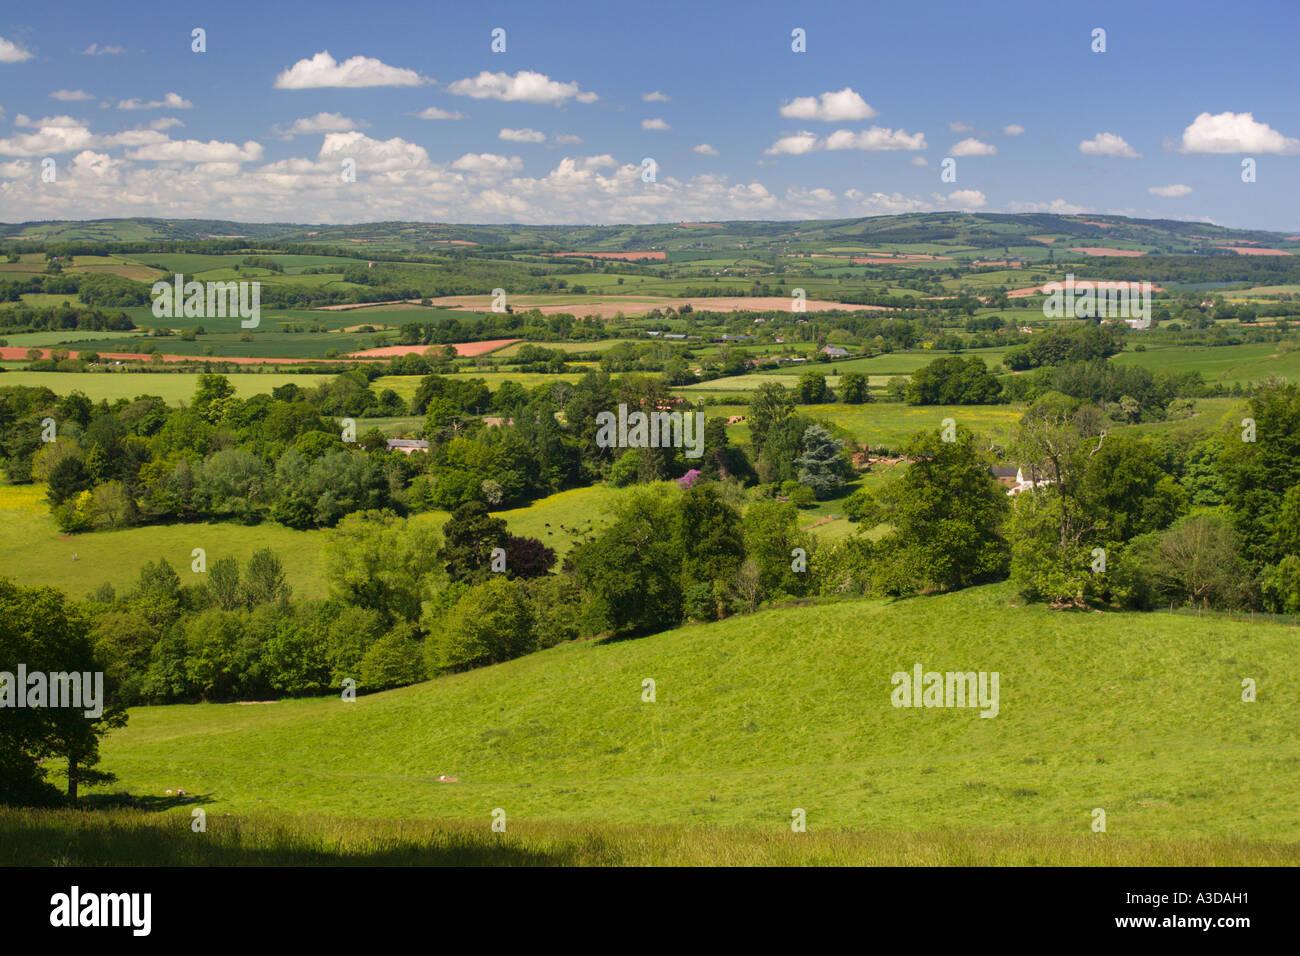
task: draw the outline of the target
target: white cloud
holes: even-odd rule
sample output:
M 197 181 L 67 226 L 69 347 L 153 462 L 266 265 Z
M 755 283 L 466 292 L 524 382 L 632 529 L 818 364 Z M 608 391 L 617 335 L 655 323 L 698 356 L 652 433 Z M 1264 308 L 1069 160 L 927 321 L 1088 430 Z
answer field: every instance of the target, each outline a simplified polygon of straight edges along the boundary
M 565 83 L 552 80 L 546 75 L 531 71 L 521 71 L 512 76 L 504 72 L 494 73 L 483 71 L 475 77 L 454 81 L 448 88 L 449 92 L 478 99 L 491 99 L 560 105 L 572 98 L 585 103 L 593 102 L 597 98 L 595 94 L 582 92 L 576 82 Z
M 372 139 L 359 131 L 326 133 L 318 158 L 322 161 L 331 162 L 336 176 L 339 161 L 346 158 L 355 159 L 358 173 L 390 173 L 418 169 L 429 165 L 428 154 L 422 147 L 399 138 L 384 140 Z
M 545 133 L 529 128 L 515 129 L 503 128 L 498 132 L 498 138 L 506 141 L 526 143 L 537 143 L 544 142 L 546 138 Z
M 909 161 L 911 166 L 924 167 L 928 166 L 928 162 L 925 157 L 920 156 L 916 156 Z
M 459 120 L 465 118 L 465 114 L 457 112 L 448 111 L 435 107 L 429 107 L 424 110 L 416 114 L 416 117 L 425 120 Z
M 41 128 L 36 133 L 24 134 L 0 140 L 0 155 L 32 157 L 79 151 L 96 144 L 96 137 L 85 127 L 50 126 Z
M 565 145 L 577 145 L 583 142 L 582 138 L 574 134 L 555 134 L 552 139 L 558 143 Z
M 650 119 L 645 119 L 641 121 L 641 128 L 644 130 L 670 130 L 671 128 L 667 122 L 660 118 L 652 118 Z
M 274 89 L 303 89 L 333 87 L 354 88 L 385 86 L 419 86 L 431 81 L 419 75 L 416 71 L 387 65 L 378 59 L 357 55 L 338 63 L 327 51 L 321 51 L 309 59 L 300 60 L 277 76 L 274 82 Z
M 1061 198 L 1047 202 L 1012 202 L 1008 204 L 1008 211 L 1015 213 L 1048 213 L 1066 215 L 1082 214 L 1094 212 L 1093 208 L 1070 203 Z
M 109 45 L 101 46 L 96 43 L 91 43 L 87 49 L 83 51 L 83 55 L 117 55 L 126 53 L 125 48 L 115 45 Z
M 28 175 L 34 168 L 33 164 L 23 160 L 16 160 L 6 163 L 0 163 L 0 179 L 13 179 Z
M 1168 198 L 1176 198 L 1188 195 L 1192 191 L 1191 187 L 1181 184 L 1173 184 L 1166 186 L 1154 186 L 1148 188 L 1148 193 Z
M 58 90 L 49 94 L 50 97 L 61 101 L 76 101 L 91 100 L 96 97 L 82 90 Z
M 297 119 L 286 128 L 273 127 L 273 131 L 284 139 L 290 139 L 294 136 L 333 132 L 342 132 L 367 128 L 369 124 L 363 121 L 357 121 L 337 113 L 321 112 L 312 116 Z
M 819 145 L 818 137 L 810 132 L 802 131 L 795 134 L 783 137 L 775 142 L 770 148 L 765 151 L 768 155 L 801 155 L 817 149 Z
M 849 87 L 839 91 L 821 93 L 820 98 L 811 96 L 796 98 L 780 108 L 780 115 L 785 118 L 834 122 L 852 121 L 873 118 L 878 114 L 861 96 Z
M 478 154 L 465 154 L 451 164 L 451 169 L 477 173 L 506 173 L 519 170 L 524 165 L 519 157 L 507 157 L 495 154 L 485 153 Z
M 979 208 L 986 205 L 987 200 L 983 192 L 976 190 L 956 190 L 947 196 L 947 201 L 960 208 Z
M 935 207 L 933 203 L 917 197 L 909 197 L 897 192 L 887 194 L 880 192 L 866 194 L 856 189 L 850 189 L 845 192 L 845 197 L 856 205 L 852 212 L 874 215 L 891 215 L 904 213 L 933 211 Z
M 956 133 L 972 133 L 976 132 L 974 127 L 960 121 L 953 121 L 949 123 L 949 130 Z
M 241 145 L 213 140 L 206 143 L 195 140 L 166 140 L 141 146 L 127 153 L 127 158 L 136 160 L 196 163 L 219 162 L 253 162 L 261 159 L 263 151 L 261 145 L 251 140 Z
M 176 109 L 194 109 L 193 103 L 170 91 L 160 100 L 144 102 L 137 98 L 133 98 L 119 101 L 116 108 L 120 110 L 148 110 L 161 108 Z
M 1259 153 L 1292 155 L 1300 152 L 1300 140 L 1286 137 L 1266 124 L 1255 120 L 1252 113 L 1225 112 L 1217 115 L 1203 112 L 1182 133 L 1181 151 L 1187 153 Z
M 997 153 L 996 147 L 974 138 L 967 138 L 953 145 L 950 151 L 951 156 L 978 156 L 993 155 Z
M 698 154 L 708 156 L 716 156 L 720 155 L 719 151 L 709 144 L 705 143 L 692 147 L 693 151 Z
M 781 138 L 764 152 L 769 155 L 799 155 L 818 150 L 841 150 L 852 149 L 868 151 L 921 150 L 927 148 L 923 133 L 909 134 L 904 130 L 894 130 L 878 127 L 873 127 L 865 131 L 838 130 L 823 139 L 818 138 L 813 132 L 803 131 Z
M 1107 132 L 1103 132 L 1096 135 L 1093 139 L 1080 142 L 1078 149 L 1082 154 L 1129 158 L 1141 158 L 1139 154 L 1121 137 L 1115 134 Z
M 33 120 L 25 114 L 19 113 L 14 117 L 13 124 L 18 127 L 37 128 L 59 127 L 64 128 L 76 128 L 85 126 L 84 121 L 78 120 L 66 115 L 47 117 L 37 120 Z
M 670 101 L 670 97 L 657 90 L 653 92 L 642 95 L 642 101 L 647 102 L 666 102 Z
M 830 150 L 851 149 L 870 151 L 911 150 L 922 150 L 927 148 L 923 133 L 909 134 L 903 129 L 895 130 L 873 126 L 868 130 L 855 133 L 848 130 L 838 130 L 827 137 L 825 148 Z
M 184 125 L 182 121 L 174 117 L 162 117 L 151 121 L 148 125 L 149 130 L 163 131 L 175 127 Z
M 33 54 L 15 43 L 0 36 L 0 63 L 16 63 L 25 61 L 33 58 Z
M 1009 136 L 1019 136 L 1025 134 L 1025 128 L 1019 124 L 1013 124 L 1015 123 L 1006 125 L 1002 129 L 1002 134 Z

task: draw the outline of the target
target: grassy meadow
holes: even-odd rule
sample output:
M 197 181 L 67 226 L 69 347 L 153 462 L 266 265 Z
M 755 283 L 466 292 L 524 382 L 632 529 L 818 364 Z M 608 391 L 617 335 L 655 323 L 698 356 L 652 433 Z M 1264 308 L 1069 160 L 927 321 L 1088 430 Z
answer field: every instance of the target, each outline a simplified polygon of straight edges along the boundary
M 794 808 L 806 810 L 809 836 L 826 835 L 822 850 L 886 862 L 914 855 L 968 862 L 1115 862 L 1097 847 L 1125 844 L 1137 863 L 1205 858 L 1296 862 L 1300 825 L 1291 809 L 1300 760 L 1294 725 L 1300 682 L 1291 665 L 1300 643 L 1297 627 L 1170 615 L 1064 613 L 1018 603 L 1004 584 L 908 601 L 857 601 L 775 609 L 635 640 L 566 644 L 504 664 L 344 702 L 334 697 L 247 704 L 141 707 L 102 743 L 103 764 L 121 779 L 100 791 L 165 802 L 165 789 L 184 788 L 208 812 L 210 834 L 225 818 L 270 813 L 370 821 L 366 825 L 278 823 L 296 834 L 287 847 L 370 845 L 413 833 L 432 820 L 487 830 L 493 809 L 505 809 L 510 825 L 578 827 L 587 841 L 614 827 L 638 827 L 616 843 L 656 858 L 655 837 L 640 828 L 687 828 L 683 852 L 724 854 L 732 844 L 716 828 L 741 828 L 753 834 L 736 851 L 743 860 L 781 852 Z M 928 670 L 999 671 L 999 715 L 983 720 L 976 709 L 903 709 L 890 705 L 891 675 L 918 662 Z M 254 852 L 275 828 L 259 824 L 242 833 Z M 1240 701 L 1242 678 L 1258 681 L 1258 702 Z M 1094 807 L 1107 813 L 1107 835 L 1090 832 Z M 656 702 L 642 702 L 643 679 L 656 681 Z M 189 810 L 168 810 L 179 830 Z M 1289 845 L 1242 850 L 1257 842 Z

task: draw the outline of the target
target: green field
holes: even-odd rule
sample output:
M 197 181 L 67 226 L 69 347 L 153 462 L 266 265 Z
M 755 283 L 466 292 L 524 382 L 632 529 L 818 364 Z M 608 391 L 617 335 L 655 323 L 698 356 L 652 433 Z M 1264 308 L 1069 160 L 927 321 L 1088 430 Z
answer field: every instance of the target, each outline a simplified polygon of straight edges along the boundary
M 1113 357 L 1114 363 L 1144 367 L 1153 370 L 1167 368 L 1182 372 L 1199 371 L 1207 382 L 1229 385 L 1265 381 L 1275 375 L 1293 381 L 1300 380 L 1300 349 L 1286 349 L 1294 343 L 1264 343 L 1212 347 L 1204 346 L 1149 346 L 1145 352 L 1126 351 Z
M 6 371 L 0 378 L 0 386 L 45 386 L 61 396 L 79 390 L 96 402 L 103 399 L 135 398 L 140 395 L 156 395 L 173 405 L 193 398 L 199 372 L 50 372 Z M 270 393 L 273 388 L 290 382 L 306 389 L 334 376 L 321 374 L 300 374 L 259 371 L 227 375 L 238 397 L 245 398 L 262 393 Z
M 243 562 L 257 550 L 268 546 L 279 555 L 295 597 L 325 596 L 326 587 L 319 570 L 322 531 L 297 531 L 269 521 L 253 527 L 232 523 L 196 523 L 144 526 L 76 535 L 62 535 L 49 512 L 43 485 L 0 486 L 0 518 L 6 531 L 0 538 L 0 573 L 25 586 L 53 584 L 80 600 L 107 581 L 120 593 L 133 586 L 143 565 L 165 557 L 187 585 L 202 579 L 191 570 L 193 548 L 203 548 L 209 565 L 219 558 L 231 556 Z
M 203 838 L 195 838 L 189 827 L 190 818 L 179 814 L 116 810 L 23 811 L 0 808 L 0 866 L 270 866 L 524 866 L 1050 866 L 1147 866 L 1154 862 L 1180 866 L 1285 866 L 1300 863 L 1300 851 L 1293 844 L 1190 840 L 1121 840 L 1095 835 L 1062 838 L 1011 831 L 829 832 L 720 827 L 535 824 L 510 822 L 505 833 L 489 832 L 485 824 L 432 820 L 366 820 L 317 816 L 225 815 L 210 819 Z M 175 804 L 166 796 L 155 805 Z
M 1166 615 L 1067 613 L 1016 605 L 1010 585 L 994 585 L 945 596 L 894 602 L 860 601 L 772 610 L 632 641 L 574 643 L 514 661 L 344 703 L 334 697 L 269 703 L 136 708 L 127 727 L 104 740 L 102 765 L 121 775 L 116 790 L 157 798 L 176 786 L 198 796 L 210 815 L 277 812 L 371 819 L 416 818 L 487 824 L 494 807 L 518 823 L 734 827 L 787 833 L 793 808 L 805 809 L 810 832 L 917 833 L 988 831 L 1050 841 L 1277 841 L 1294 845 L 1300 835 L 1291 797 L 1300 778 L 1300 744 L 1293 731 L 1300 681 L 1292 666 L 1300 638 L 1296 627 Z M 984 720 L 972 709 L 902 709 L 890 705 L 891 675 L 920 661 L 927 670 L 996 671 L 1000 674 L 999 714 Z M 1107 811 L 1107 836 L 1089 833 L 1094 807 Z M 1259 701 L 1240 701 L 1242 677 L 1258 681 Z M 657 703 L 642 703 L 642 680 L 655 679 Z M 457 784 L 438 784 L 441 773 L 460 778 Z

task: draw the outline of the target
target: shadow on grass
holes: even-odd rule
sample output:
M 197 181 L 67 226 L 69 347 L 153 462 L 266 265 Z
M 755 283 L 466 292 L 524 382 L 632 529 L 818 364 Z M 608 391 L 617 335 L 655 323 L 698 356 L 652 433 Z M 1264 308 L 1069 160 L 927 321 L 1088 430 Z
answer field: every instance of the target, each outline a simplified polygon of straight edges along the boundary
M 537 839 L 536 835 L 487 832 L 487 828 L 363 823 L 331 830 L 310 824 L 208 815 L 205 832 L 193 832 L 189 814 L 162 815 L 145 809 L 86 811 L 13 811 L 0 813 L 0 866 L 566 866 L 596 860 L 605 865 L 619 865 L 623 855 L 611 842 L 596 834 Z

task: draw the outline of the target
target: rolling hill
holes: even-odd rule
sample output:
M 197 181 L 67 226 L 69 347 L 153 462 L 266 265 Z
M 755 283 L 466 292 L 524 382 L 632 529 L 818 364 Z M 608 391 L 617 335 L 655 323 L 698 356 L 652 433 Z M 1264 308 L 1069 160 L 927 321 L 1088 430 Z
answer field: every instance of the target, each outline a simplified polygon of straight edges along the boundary
M 344 702 L 338 699 L 136 708 L 127 727 L 104 740 L 102 766 L 121 775 L 114 789 L 157 799 L 169 788 L 184 788 L 213 815 L 262 813 L 485 824 L 496 807 L 523 825 L 706 826 L 788 833 L 793 808 L 803 808 L 811 832 L 922 833 L 985 830 L 1064 840 L 1090 836 L 1094 808 L 1106 810 L 1109 839 L 1300 841 L 1293 800 L 1300 769 L 1300 742 L 1293 731 L 1300 681 L 1292 667 L 1300 634 L 1293 626 L 1167 615 L 1073 614 L 1018 606 L 1008 584 L 895 603 L 863 601 L 777 609 L 631 641 L 569 644 L 501 665 Z M 904 709 L 891 706 L 891 675 L 920 663 L 928 670 L 1000 672 L 999 714 L 986 720 L 974 709 Z M 1242 702 L 1242 679 L 1257 681 L 1258 701 Z M 656 702 L 642 702 L 645 678 L 655 680 Z

